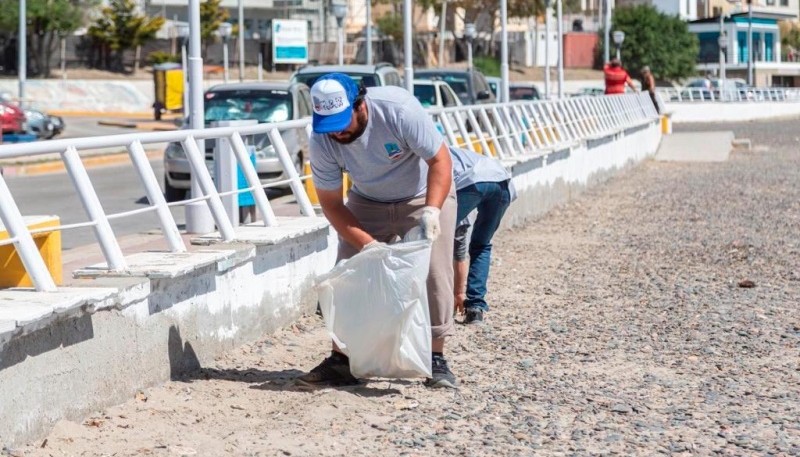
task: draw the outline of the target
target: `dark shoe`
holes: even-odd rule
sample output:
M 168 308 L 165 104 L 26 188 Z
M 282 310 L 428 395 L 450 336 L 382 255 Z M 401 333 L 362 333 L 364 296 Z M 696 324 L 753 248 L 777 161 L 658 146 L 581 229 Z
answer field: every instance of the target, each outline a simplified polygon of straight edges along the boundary
M 434 355 L 432 358 L 432 377 L 427 379 L 425 384 L 429 387 L 434 388 L 457 388 L 456 378 L 449 368 L 446 359 L 442 356 Z
M 483 313 L 482 309 L 472 308 L 468 308 L 465 312 L 464 324 L 484 324 Z
M 354 385 L 358 383 L 358 379 L 352 376 L 349 365 L 349 357 L 334 351 L 331 355 L 308 373 L 296 378 L 296 384 L 312 387 L 325 386 L 339 386 Z

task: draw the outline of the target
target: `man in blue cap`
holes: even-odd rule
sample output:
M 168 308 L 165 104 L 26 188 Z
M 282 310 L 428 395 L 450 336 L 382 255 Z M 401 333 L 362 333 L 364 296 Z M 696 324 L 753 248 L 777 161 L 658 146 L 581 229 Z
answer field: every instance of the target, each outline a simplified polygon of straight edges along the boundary
M 410 229 L 419 226 L 425 236 L 433 241 L 427 288 L 432 329 L 432 376 L 426 383 L 432 387 L 456 387 L 456 380 L 444 356 L 445 339 L 454 333 L 453 306 L 453 238 L 457 208 L 450 154 L 441 134 L 416 98 L 401 87 L 387 86 L 360 89 L 348 75 L 332 73 L 318 78 L 311 90 L 313 114 L 310 156 L 312 175 L 323 213 L 340 236 L 338 261 L 352 256 L 363 249 L 404 236 Z M 352 384 L 358 381 L 350 373 L 348 358 L 334 347 L 331 355 L 307 374 L 297 378 L 298 383 L 311 386 Z M 344 203 L 342 175 L 346 170 L 353 184 Z

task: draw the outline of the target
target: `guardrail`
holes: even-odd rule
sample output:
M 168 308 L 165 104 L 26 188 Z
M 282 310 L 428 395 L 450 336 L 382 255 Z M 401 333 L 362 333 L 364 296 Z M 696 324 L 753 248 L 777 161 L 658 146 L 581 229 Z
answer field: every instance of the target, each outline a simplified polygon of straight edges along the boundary
M 677 89 L 665 88 L 660 88 L 656 91 L 664 102 L 785 102 L 795 102 L 800 101 L 800 89 L 788 88 L 738 88 L 719 90 L 720 89 L 690 88 Z
M 314 209 L 303 186 L 306 177 L 298 174 L 280 132 L 301 127 L 310 130 L 310 119 L 241 127 L 224 127 L 58 140 L 29 144 L 0 146 L 0 159 L 59 153 L 87 214 L 89 221 L 29 231 L 4 178 L 0 175 L 0 217 L 9 234 L 9 239 L 0 241 L 0 245 L 13 243 L 37 291 L 55 291 L 56 287 L 32 238 L 32 234 L 92 226 L 109 270 L 126 271 L 126 262 L 109 222 L 113 219 L 135 216 L 150 211 L 155 211 L 170 252 L 181 252 L 187 250 L 169 207 L 202 201 L 207 204 L 223 241 L 235 241 L 236 234 L 220 197 L 289 183 L 303 215 L 314 216 Z M 431 116 L 440 123 L 449 144 L 510 159 L 543 154 L 590 138 L 602 136 L 650 122 L 658 117 L 648 94 L 626 94 L 606 97 L 581 97 L 558 100 L 454 107 L 430 110 Z M 126 147 L 134 168 L 144 187 L 149 203 L 147 207 L 114 214 L 105 214 L 80 157 L 79 150 L 117 146 Z M 202 192 L 199 197 L 172 203 L 167 202 L 145 153 L 144 144 L 180 142 Z M 227 139 L 247 182 L 247 188 L 226 192 L 218 192 L 206 164 L 205 155 L 197 141 Z M 249 157 L 243 136 L 268 134 L 281 163 L 286 180 L 263 186 Z M 274 226 L 278 223 L 266 194 L 262 192 L 251 192 L 265 227 Z

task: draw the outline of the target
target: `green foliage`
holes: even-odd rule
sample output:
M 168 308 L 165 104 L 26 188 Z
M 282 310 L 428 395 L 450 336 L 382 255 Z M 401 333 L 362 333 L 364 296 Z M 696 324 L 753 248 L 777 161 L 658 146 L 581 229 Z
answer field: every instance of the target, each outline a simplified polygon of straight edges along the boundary
M 486 76 L 500 76 L 500 61 L 492 57 L 483 56 L 473 58 L 473 64 L 475 68 L 480 71 Z
M 226 21 L 229 17 L 229 11 L 220 7 L 221 0 L 205 0 L 200 5 L 201 39 L 205 46 L 215 41 L 217 37 L 215 34 L 222 23 Z
M 403 25 L 402 16 L 398 14 L 388 14 L 379 18 L 375 21 L 377 27 L 382 34 L 392 37 L 395 43 L 403 43 Z
M 800 50 L 800 24 L 788 21 L 780 21 L 779 26 L 782 46 L 786 47 L 790 46 L 796 50 Z
M 50 77 L 50 60 L 59 43 L 59 36 L 64 36 L 74 31 L 84 24 L 84 13 L 98 3 L 94 0 L 27 0 L 26 5 L 26 10 L 29 50 L 32 66 L 28 69 L 32 74 L 36 74 L 46 77 Z M 9 32 L 14 35 L 18 30 L 19 0 L 0 0 L 0 27 L 0 31 Z
M 164 25 L 164 17 L 150 17 L 139 13 L 134 0 L 110 0 L 109 4 L 101 10 L 101 15 L 88 29 L 88 34 L 94 41 L 96 45 L 114 52 L 115 57 L 113 62 L 106 62 L 107 67 L 113 70 L 124 71 L 123 60 L 125 51 L 135 48 L 154 38 L 156 33 Z
M 181 56 L 162 51 L 154 51 L 148 55 L 148 60 L 152 66 L 153 65 L 170 62 L 175 63 L 181 63 Z
M 624 67 L 633 75 L 638 75 L 642 66 L 649 66 L 656 79 L 670 81 L 696 74 L 696 64 L 699 48 L 697 37 L 688 31 L 687 24 L 676 16 L 671 16 L 658 12 L 654 7 L 641 5 L 633 7 L 622 7 L 615 9 L 612 19 L 612 30 L 620 30 L 626 33 L 621 50 L 621 59 Z M 603 31 L 600 30 L 600 46 L 602 49 Z
M 164 25 L 164 17 L 149 17 L 143 14 L 139 14 L 136 7 L 136 3 L 132 0 L 111 0 L 108 6 L 102 8 L 102 16 L 91 25 L 88 30 L 89 36 L 104 44 L 108 45 L 112 50 L 122 52 L 140 45 L 154 38 L 156 33 Z

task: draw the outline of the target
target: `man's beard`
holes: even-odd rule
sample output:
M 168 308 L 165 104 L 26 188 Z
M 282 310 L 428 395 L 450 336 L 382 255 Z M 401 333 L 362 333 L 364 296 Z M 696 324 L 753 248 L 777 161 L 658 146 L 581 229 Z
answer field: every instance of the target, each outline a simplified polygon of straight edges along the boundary
M 331 136 L 331 139 L 341 144 L 349 144 L 360 138 L 366 129 L 368 121 L 368 113 L 364 110 L 359 110 L 356 114 L 356 118 L 358 126 L 357 130 L 351 134 L 347 136 L 339 135 L 335 136 Z

